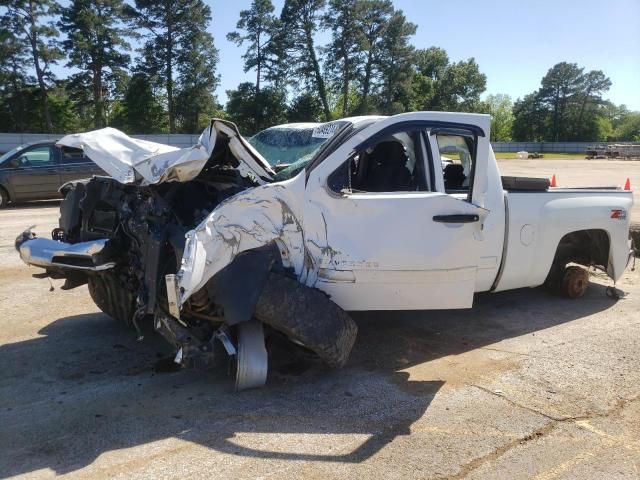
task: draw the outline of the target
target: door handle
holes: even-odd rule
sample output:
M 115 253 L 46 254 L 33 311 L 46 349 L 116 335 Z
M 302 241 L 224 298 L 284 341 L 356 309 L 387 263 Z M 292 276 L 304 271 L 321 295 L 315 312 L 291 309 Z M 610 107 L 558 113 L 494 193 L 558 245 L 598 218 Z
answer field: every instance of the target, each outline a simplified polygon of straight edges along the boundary
M 433 216 L 433 221 L 441 223 L 471 223 L 478 222 L 480 218 L 478 214 L 453 214 L 451 215 L 439 215 Z

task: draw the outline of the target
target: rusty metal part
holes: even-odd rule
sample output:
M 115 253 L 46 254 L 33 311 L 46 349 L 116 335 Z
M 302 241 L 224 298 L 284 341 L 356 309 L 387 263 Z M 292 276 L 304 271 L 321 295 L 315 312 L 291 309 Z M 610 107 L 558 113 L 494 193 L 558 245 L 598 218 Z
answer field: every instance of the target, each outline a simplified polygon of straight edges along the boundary
M 205 288 L 203 288 L 192 295 L 188 300 L 191 311 L 202 314 L 207 312 L 210 302 L 209 297 Z
M 568 266 L 565 270 L 562 281 L 562 291 L 569 298 L 574 299 L 582 297 L 585 293 L 588 287 L 589 281 L 589 275 L 587 270 L 577 266 Z

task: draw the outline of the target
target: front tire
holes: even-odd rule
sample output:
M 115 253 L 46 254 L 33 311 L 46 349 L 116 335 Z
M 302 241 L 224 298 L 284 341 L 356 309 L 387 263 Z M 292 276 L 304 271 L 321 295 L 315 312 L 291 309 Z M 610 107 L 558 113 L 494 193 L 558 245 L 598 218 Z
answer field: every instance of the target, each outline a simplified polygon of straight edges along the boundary
M 329 366 L 339 368 L 346 364 L 357 335 L 357 326 L 350 316 L 336 304 L 322 291 L 308 287 L 291 278 L 279 274 L 271 273 L 256 305 L 254 313 L 256 318 L 316 353 Z
M 90 276 L 88 280 L 88 288 L 90 296 L 98 308 L 107 315 L 129 327 L 132 327 L 133 318 L 136 308 L 136 300 L 135 296 L 126 286 L 122 284 L 114 273 L 110 272 L 104 272 L 99 274 Z

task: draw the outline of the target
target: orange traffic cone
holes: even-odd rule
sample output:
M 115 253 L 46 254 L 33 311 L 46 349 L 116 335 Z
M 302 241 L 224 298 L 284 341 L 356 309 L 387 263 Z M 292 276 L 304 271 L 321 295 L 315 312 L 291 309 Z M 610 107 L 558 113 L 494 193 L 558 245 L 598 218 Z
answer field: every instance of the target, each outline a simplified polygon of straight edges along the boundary
M 624 190 L 631 190 L 630 185 L 630 180 L 631 179 L 627 178 L 624 186 Z
M 550 184 L 550 187 L 557 187 L 556 178 L 555 173 L 552 177 Z

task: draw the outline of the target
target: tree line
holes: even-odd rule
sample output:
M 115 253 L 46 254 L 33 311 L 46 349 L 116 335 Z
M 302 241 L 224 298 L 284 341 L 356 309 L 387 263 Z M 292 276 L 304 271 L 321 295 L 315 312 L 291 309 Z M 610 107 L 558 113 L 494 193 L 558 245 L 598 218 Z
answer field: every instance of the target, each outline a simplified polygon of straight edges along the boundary
M 410 42 L 418 27 L 388 0 L 286 0 L 278 13 L 270 0 L 253 0 L 249 8 L 240 12 L 235 29 L 227 33 L 227 39 L 243 48 L 244 71 L 254 78 L 228 91 L 226 105 L 220 105 L 214 93 L 221 80 L 217 71 L 219 53 L 207 28 L 212 20 L 212 10 L 201 0 L 72 0 L 64 7 L 55 0 L 0 0 L 0 132 L 67 132 L 112 126 L 130 133 L 197 133 L 213 117 L 227 118 L 237 123 L 242 132 L 249 135 L 274 124 L 304 121 L 324 121 L 352 115 L 391 114 L 419 110 L 465 111 L 492 114 L 492 141 L 640 140 L 640 114 L 603 99 L 612 83 L 601 70 L 586 71 L 576 64 L 563 62 L 553 66 L 541 80 L 540 89 L 513 102 L 508 95 L 491 95 L 480 99 L 486 88 L 486 76 L 473 58 L 454 62 L 441 47 L 417 48 Z M 55 64 L 77 71 L 60 79 L 51 72 Z M 318 44 L 318 38 L 329 38 L 325 44 Z M 139 47 L 132 53 L 132 43 Z

